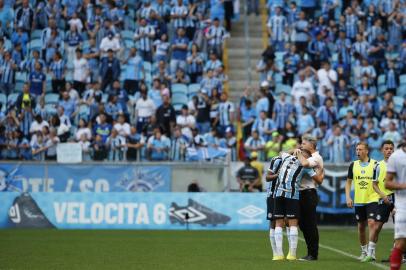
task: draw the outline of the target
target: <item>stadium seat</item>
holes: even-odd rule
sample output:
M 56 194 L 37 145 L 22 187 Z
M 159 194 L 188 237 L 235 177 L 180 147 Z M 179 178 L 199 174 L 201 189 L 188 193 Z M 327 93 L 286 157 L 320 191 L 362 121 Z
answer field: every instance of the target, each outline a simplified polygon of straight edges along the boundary
M 45 104 L 45 109 L 48 114 L 52 115 L 56 115 L 57 113 L 56 105 L 54 104 Z
M 186 95 L 187 94 L 176 93 L 175 95 L 175 92 L 172 96 L 172 104 L 175 105 L 186 105 L 188 103 L 188 99 Z
M 129 48 L 133 48 L 135 45 L 133 40 L 124 40 L 125 47 Z
M 386 85 L 379 85 L 378 88 L 378 95 L 383 95 L 386 91 L 387 87 L 386 89 Z
M 18 93 L 11 93 L 13 94 L 9 94 L 7 98 L 7 106 L 9 106 L 16 103 L 17 100 L 19 95 Z
M 50 93 L 45 95 L 45 104 L 58 104 L 59 100 L 59 96 L 58 94 Z
M 385 85 L 386 83 L 386 76 L 383 74 L 382 74 L 378 76 L 378 86 Z
M 102 102 L 105 103 L 107 102 L 108 98 L 108 94 L 102 94 Z
M 393 97 L 394 105 L 394 110 L 398 113 L 400 113 L 403 107 L 404 101 L 404 97 L 402 96 L 395 96 Z
M 276 90 L 275 88 L 276 94 L 279 94 L 283 92 L 287 94 L 288 95 L 292 94 L 291 93 L 291 86 L 282 84 L 278 84 L 280 85 L 276 85 Z
M 31 51 L 36 50 L 41 51 L 42 47 L 42 40 L 38 39 L 34 39 L 32 40 L 28 43 L 28 47 Z
M 280 60 L 278 61 L 282 60 L 283 62 L 283 58 L 285 54 L 285 52 L 275 52 L 275 59 L 276 61 Z
M 401 85 L 398 89 L 397 94 L 397 96 L 404 97 L 406 97 L 406 83 L 405 85 Z
M 200 90 L 200 84 L 190 84 L 188 87 L 188 97 L 190 98 L 196 95 L 197 95 Z
M 282 84 L 283 78 L 281 74 L 279 73 L 275 73 L 274 77 L 275 85 Z
M 134 32 L 132 31 L 125 30 L 121 32 L 122 39 L 125 40 L 131 40 L 131 42 L 134 38 Z
M 152 76 L 150 72 L 146 72 L 145 75 L 145 82 L 149 85 L 153 84 L 152 83 Z
M 182 94 L 186 96 L 187 94 L 187 86 L 184 84 L 172 84 L 171 90 L 173 91 L 171 91 L 174 95 L 175 93 L 178 94 Z
M 151 63 L 147 62 L 143 62 L 143 67 L 145 72 L 147 72 L 151 73 L 152 71 L 152 67 Z
M 21 92 L 23 91 L 23 87 L 24 83 L 25 82 L 20 81 L 16 82 L 14 92 Z
M 13 48 L 12 42 L 10 40 L 6 39 L 4 42 L 4 49 L 9 50 L 7 51 L 11 51 Z
M 32 40 L 37 39 L 41 39 L 42 33 L 42 31 L 40 30 L 34 30 L 31 34 L 31 38 Z
M 400 81 L 400 85 L 406 85 L 406 74 L 402 74 L 404 75 L 400 75 L 399 80 Z
M 15 77 L 15 81 L 18 82 L 23 82 L 27 81 L 27 77 L 28 77 L 27 73 L 23 72 L 16 72 Z
M 2 109 L 0 109 L 4 112 L 6 110 L 7 104 L 7 98 L 5 94 L 1 93 L 0 94 L 0 102 L 2 105 Z

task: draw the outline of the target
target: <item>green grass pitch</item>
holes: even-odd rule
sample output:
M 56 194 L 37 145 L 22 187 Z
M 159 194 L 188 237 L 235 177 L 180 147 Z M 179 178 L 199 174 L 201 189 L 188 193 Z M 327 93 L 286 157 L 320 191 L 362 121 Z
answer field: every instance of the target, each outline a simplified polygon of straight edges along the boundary
M 122 270 L 133 269 L 202 269 L 206 270 L 217 269 L 267 269 L 284 270 L 305 269 L 320 270 L 383 269 L 384 264 L 377 265 L 359 262 L 354 259 L 326 249 L 320 249 L 319 262 L 273 262 L 271 250 L 268 238 L 268 232 L 264 231 L 249 232 L 245 231 L 106 231 L 26 230 L 0 230 L 0 270 L 69 269 L 118 269 Z M 347 228 L 321 228 L 320 233 L 320 243 L 327 246 L 358 256 L 359 252 L 358 240 L 355 229 Z M 379 261 L 388 257 L 392 244 L 393 230 L 384 230 L 381 235 L 377 248 L 377 256 Z M 303 241 L 299 241 L 299 256 L 305 255 L 305 246 Z M 285 236 L 284 243 L 288 244 Z

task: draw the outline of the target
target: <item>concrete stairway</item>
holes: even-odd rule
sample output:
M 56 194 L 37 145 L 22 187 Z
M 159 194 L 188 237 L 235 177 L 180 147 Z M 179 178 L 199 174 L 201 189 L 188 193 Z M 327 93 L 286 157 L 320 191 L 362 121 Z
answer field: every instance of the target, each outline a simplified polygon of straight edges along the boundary
M 235 102 L 238 102 L 241 94 L 247 85 L 256 88 L 259 84 L 259 76 L 255 69 L 255 67 L 260 58 L 263 50 L 262 27 L 261 17 L 254 14 L 247 16 L 243 10 L 245 5 L 244 1 L 241 1 L 241 17 L 240 21 L 234 24 L 231 33 L 231 38 L 227 41 L 228 49 L 229 79 L 230 99 Z

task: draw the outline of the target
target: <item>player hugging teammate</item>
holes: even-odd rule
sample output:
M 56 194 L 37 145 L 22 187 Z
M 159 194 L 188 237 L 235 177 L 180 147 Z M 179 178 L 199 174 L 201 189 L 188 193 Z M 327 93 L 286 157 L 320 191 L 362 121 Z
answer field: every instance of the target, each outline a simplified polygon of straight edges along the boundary
M 305 168 L 299 159 L 306 159 L 312 156 L 309 150 L 303 149 L 301 150 L 295 150 L 293 154 L 285 153 L 281 153 L 281 155 L 272 159 L 266 180 L 271 182 L 268 188 L 267 196 L 268 218 L 270 221 L 270 232 L 269 236 L 274 255 L 272 260 L 284 260 L 283 248 L 283 228 L 286 223 L 287 236 L 289 247 L 289 252 L 286 258 L 288 260 L 296 260 L 296 253 L 298 241 L 298 223 L 300 206 L 299 201 L 300 184 L 304 175 L 308 175 L 315 181 L 319 183 L 323 180 L 324 174 L 322 170 L 317 171 L 312 168 Z

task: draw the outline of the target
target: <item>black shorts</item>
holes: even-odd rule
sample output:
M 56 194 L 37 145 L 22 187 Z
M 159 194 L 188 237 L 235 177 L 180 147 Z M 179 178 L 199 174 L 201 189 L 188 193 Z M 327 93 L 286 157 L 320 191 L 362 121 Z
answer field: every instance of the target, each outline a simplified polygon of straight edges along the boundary
M 267 197 L 267 220 L 271 220 L 270 221 L 274 220 L 274 215 L 273 217 L 274 211 L 274 198 L 270 196 L 271 197 Z
M 291 219 L 298 219 L 300 210 L 299 200 L 291 199 L 283 197 L 278 197 L 274 198 L 274 220 L 286 218 Z
M 374 203 L 367 203 L 369 204 L 355 206 L 355 215 L 357 222 L 367 221 L 369 219 L 375 219 L 378 203 L 376 202 L 372 202 Z
M 389 204 L 391 205 L 385 204 L 381 199 L 378 203 L 376 212 L 375 221 L 384 223 L 388 222 L 390 214 L 394 208 L 394 194 L 392 194 L 388 196 L 389 200 L 393 203 Z

